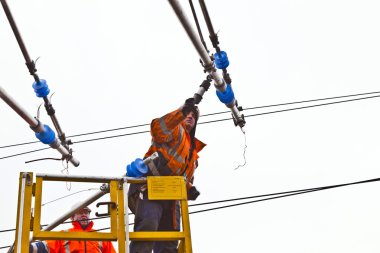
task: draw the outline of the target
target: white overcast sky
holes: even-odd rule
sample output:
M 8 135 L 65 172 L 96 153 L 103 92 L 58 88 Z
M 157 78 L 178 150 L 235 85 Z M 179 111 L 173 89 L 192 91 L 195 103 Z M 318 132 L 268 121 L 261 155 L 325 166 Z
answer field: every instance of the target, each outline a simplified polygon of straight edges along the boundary
M 144 1 L 79 1 L 16 0 L 8 1 L 31 58 L 38 58 L 37 67 L 40 78 L 46 79 L 54 95 L 52 101 L 62 128 L 68 136 L 83 133 L 148 123 L 153 119 L 179 107 L 185 99 L 192 96 L 205 77 L 197 54 L 167 1 L 150 0 Z M 243 107 L 249 107 L 361 93 L 380 91 L 380 64 L 380 1 L 307 0 L 233 1 L 208 0 L 207 5 L 215 29 L 219 35 L 221 48 L 228 53 L 230 64 L 229 70 L 236 98 Z M 247 118 L 246 131 L 247 143 L 246 166 L 234 171 L 235 166 L 243 163 L 244 136 L 231 120 L 201 125 L 197 127 L 197 137 L 209 145 L 201 152 L 195 183 L 201 194 L 196 203 L 350 182 L 379 177 L 379 145 L 380 141 L 379 98 Z M 281 252 L 285 253 L 326 252 L 379 252 L 380 205 L 378 199 L 380 183 L 371 183 L 195 214 L 190 216 L 194 252 Z M 73 175 L 118 176 L 124 173 L 126 164 L 145 154 L 151 137 L 146 133 L 117 138 L 74 144 L 75 155 L 82 164 L 76 168 L 70 166 L 69 171 Z M 31 86 L 33 81 L 24 64 L 24 60 L 3 11 L 0 12 L 0 85 L 31 114 L 35 115 L 42 100 L 36 97 Z M 0 230 L 15 228 L 19 171 L 60 174 L 62 169 L 61 162 L 47 161 L 24 164 L 29 160 L 45 157 L 60 157 L 53 149 L 0 160 L 2 180 L 0 186 Z M 1 127 L 0 146 L 33 141 L 34 135 L 25 122 L 4 103 L 0 102 Z M 45 206 L 43 210 L 43 222 L 48 224 L 77 201 L 94 192 L 87 191 Z M 43 203 L 93 186 L 74 184 L 69 192 L 64 184 L 48 184 L 44 191 Z M 228 110 L 215 96 L 215 88 L 211 87 L 200 104 L 201 115 Z M 73 138 L 73 142 L 106 136 L 144 131 L 149 127 L 143 127 Z M 0 157 L 45 147 L 37 144 L 0 149 Z M 14 232 L 0 233 L 0 246 L 10 245 L 14 238 Z M 211 48 L 198 3 L 194 0 L 206 41 Z M 250 115 L 289 107 L 248 110 L 243 114 Z M 227 112 L 214 118 L 202 117 L 200 122 L 231 117 Z M 54 127 L 42 107 L 40 120 Z M 182 4 L 191 19 L 188 0 Z M 95 221 L 97 229 L 108 225 L 102 221 Z

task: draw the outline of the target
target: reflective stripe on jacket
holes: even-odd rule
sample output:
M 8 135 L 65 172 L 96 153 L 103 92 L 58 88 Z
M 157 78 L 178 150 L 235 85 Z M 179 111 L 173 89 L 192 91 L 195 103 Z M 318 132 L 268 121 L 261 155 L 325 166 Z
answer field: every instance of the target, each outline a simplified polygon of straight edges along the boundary
M 110 241 L 87 241 L 81 240 L 83 241 L 73 240 L 69 241 L 61 240 L 48 240 L 47 243 L 50 253 L 101 253 L 99 252 L 106 253 L 115 253 L 115 249 Z M 84 230 L 81 226 L 78 221 L 73 221 L 73 228 L 69 229 L 68 232 L 91 231 L 94 223 L 91 221 L 88 226 Z
M 184 175 L 188 180 L 188 188 L 192 186 L 190 182 L 193 177 L 198 157 L 198 152 L 200 152 L 206 144 L 205 144 L 194 137 L 195 146 L 191 156 L 190 154 L 191 138 L 185 129 L 185 125 L 183 121 L 185 117 L 180 109 L 174 111 L 152 121 L 151 126 L 152 144 L 145 156 L 146 158 L 157 151 L 161 157 L 154 162 L 159 171 L 160 175 Z

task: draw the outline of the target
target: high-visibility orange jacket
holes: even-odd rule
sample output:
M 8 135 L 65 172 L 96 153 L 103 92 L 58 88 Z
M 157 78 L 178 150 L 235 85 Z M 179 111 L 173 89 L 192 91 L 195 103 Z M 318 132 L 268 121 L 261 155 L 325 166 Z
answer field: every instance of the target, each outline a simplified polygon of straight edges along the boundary
M 174 111 L 152 121 L 151 126 L 152 144 L 145 156 L 146 158 L 157 151 L 160 157 L 155 163 L 160 175 L 173 176 L 184 175 L 188 182 L 187 187 L 189 188 L 192 186 L 190 182 L 192 180 L 196 166 L 197 160 L 199 158 L 198 154 L 206 144 L 205 144 L 194 137 L 195 146 L 190 156 L 191 138 L 187 132 L 183 121 L 185 117 L 180 109 Z
M 115 249 L 110 241 L 83 241 L 85 240 L 80 241 L 74 240 L 70 241 L 58 240 L 48 240 L 47 245 L 50 253 L 101 253 L 99 252 L 106 253 L 115 253 Z M 71 223 L 73 224 L 73 228 L 72 228 L 67 231 L 72 232 L 87 231 L 92 231 L 93 224 L 92 220 L 89 224 L 84 230 L 79 223 L 80 222 L 75 221 Z

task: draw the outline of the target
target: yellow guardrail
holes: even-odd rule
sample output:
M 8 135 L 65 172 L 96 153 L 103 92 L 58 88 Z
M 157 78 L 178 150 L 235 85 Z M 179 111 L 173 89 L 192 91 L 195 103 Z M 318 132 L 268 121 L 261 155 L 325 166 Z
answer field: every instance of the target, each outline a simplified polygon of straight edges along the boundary
M 33 173 L 29 172 L 20 172 L 17 215 L 16 230 L 14 249 L 16 253 L 29 253 L 29 241 L 38 240 L 85 240 L 118 241 L 118 253 L 129 253 L 128 244 L 129 240 L 142 241 L 156 241 L 179 240 L 180 243 L 178 252 L 192 253 L 191 238 L 186 186 L 184 178 L 179 176 L 167 177 L 169 176 L 161 177 L 154 176 L 146 178 L 149 199 L 154 200 L 179 200 L 181 205 L 181 209 L 182 231 L 163 231 L 155 232 L 151 231 L 135 232 L 129 232 L 127 221 L 128 222 L 127 196 L 128 183 L 138 183 L 145 182 L 145 179 L 129 178 L 107 178 L 82 176 L 44 175 L 36 175 L 36 181 L 33 183 Z M 43 181 L 91 182 L 103 183 L 106 187 L 82 205 L 87 205 L 96 200 L 108 192 L 110 196 L 109 212 L 111 221 L 110 232 L 77 232 L 47 231 L 55 228 L 55 224 L 41 231 L 41 208 Z M 73 210 L 61 217 L 60 222 L 64 221 L 77 210 Z M 34 207 L 32 210 L 32 201 L 34 197 Z M 30 231 L 33 231 L 32 238 L 30 238 Z

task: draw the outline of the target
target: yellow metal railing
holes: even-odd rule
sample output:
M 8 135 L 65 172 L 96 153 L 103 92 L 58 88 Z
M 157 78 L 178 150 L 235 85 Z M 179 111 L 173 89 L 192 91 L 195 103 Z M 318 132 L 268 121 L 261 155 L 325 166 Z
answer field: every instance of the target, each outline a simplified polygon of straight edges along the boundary
M 173 231 L 148 232 L 129 232 L 128 228 L 127 199 L 126 195 L 128 187 L 127 183 L 138 183 L 145 182 L 145 179 L 127 178 L 108 178 L 69 176 L 55 175 L 37 175 L 35 184 L 33 181 L 33 173 L 29 172 L 21 172 L 20 174 L 15 244 L 15 252 L 20 253 L 29 253 L 29 244 L 31 240 L 85 240 L 118 241 L 118 253 L 129 252 L 127 241 L 131 240 L 140 241 L 158 241 L 179 240 L 180 243 L 178 252 L 192 253 L 190 226 L 187 199 L 186 187 L 184 178 L 179 176 L 173 177 L 148 177 L 146 181 L 147 183 L 149 200 L 179 200 L 181 205 L 182 231 L 177 232 Z M 56 225 L 49 226 L 41 231 L 41 210 L 42 190 L 44 181 L 94 182 L 107 184 L 105 188 L 77 208 L 78 209 L 89 204 L 109 192 L 110 196 L 110 202 L 115 204 L 109 206 L 110 217 L 111 221 L 110 232 L 69 232 L 49 231 L 71 216 L 77 210 L 72 210 L 61 217 Z M 32 200 L 34 196 L 34 212 L 32 208 Z M 30 231 L 34 232 L 32 238 L 29 238 Z

